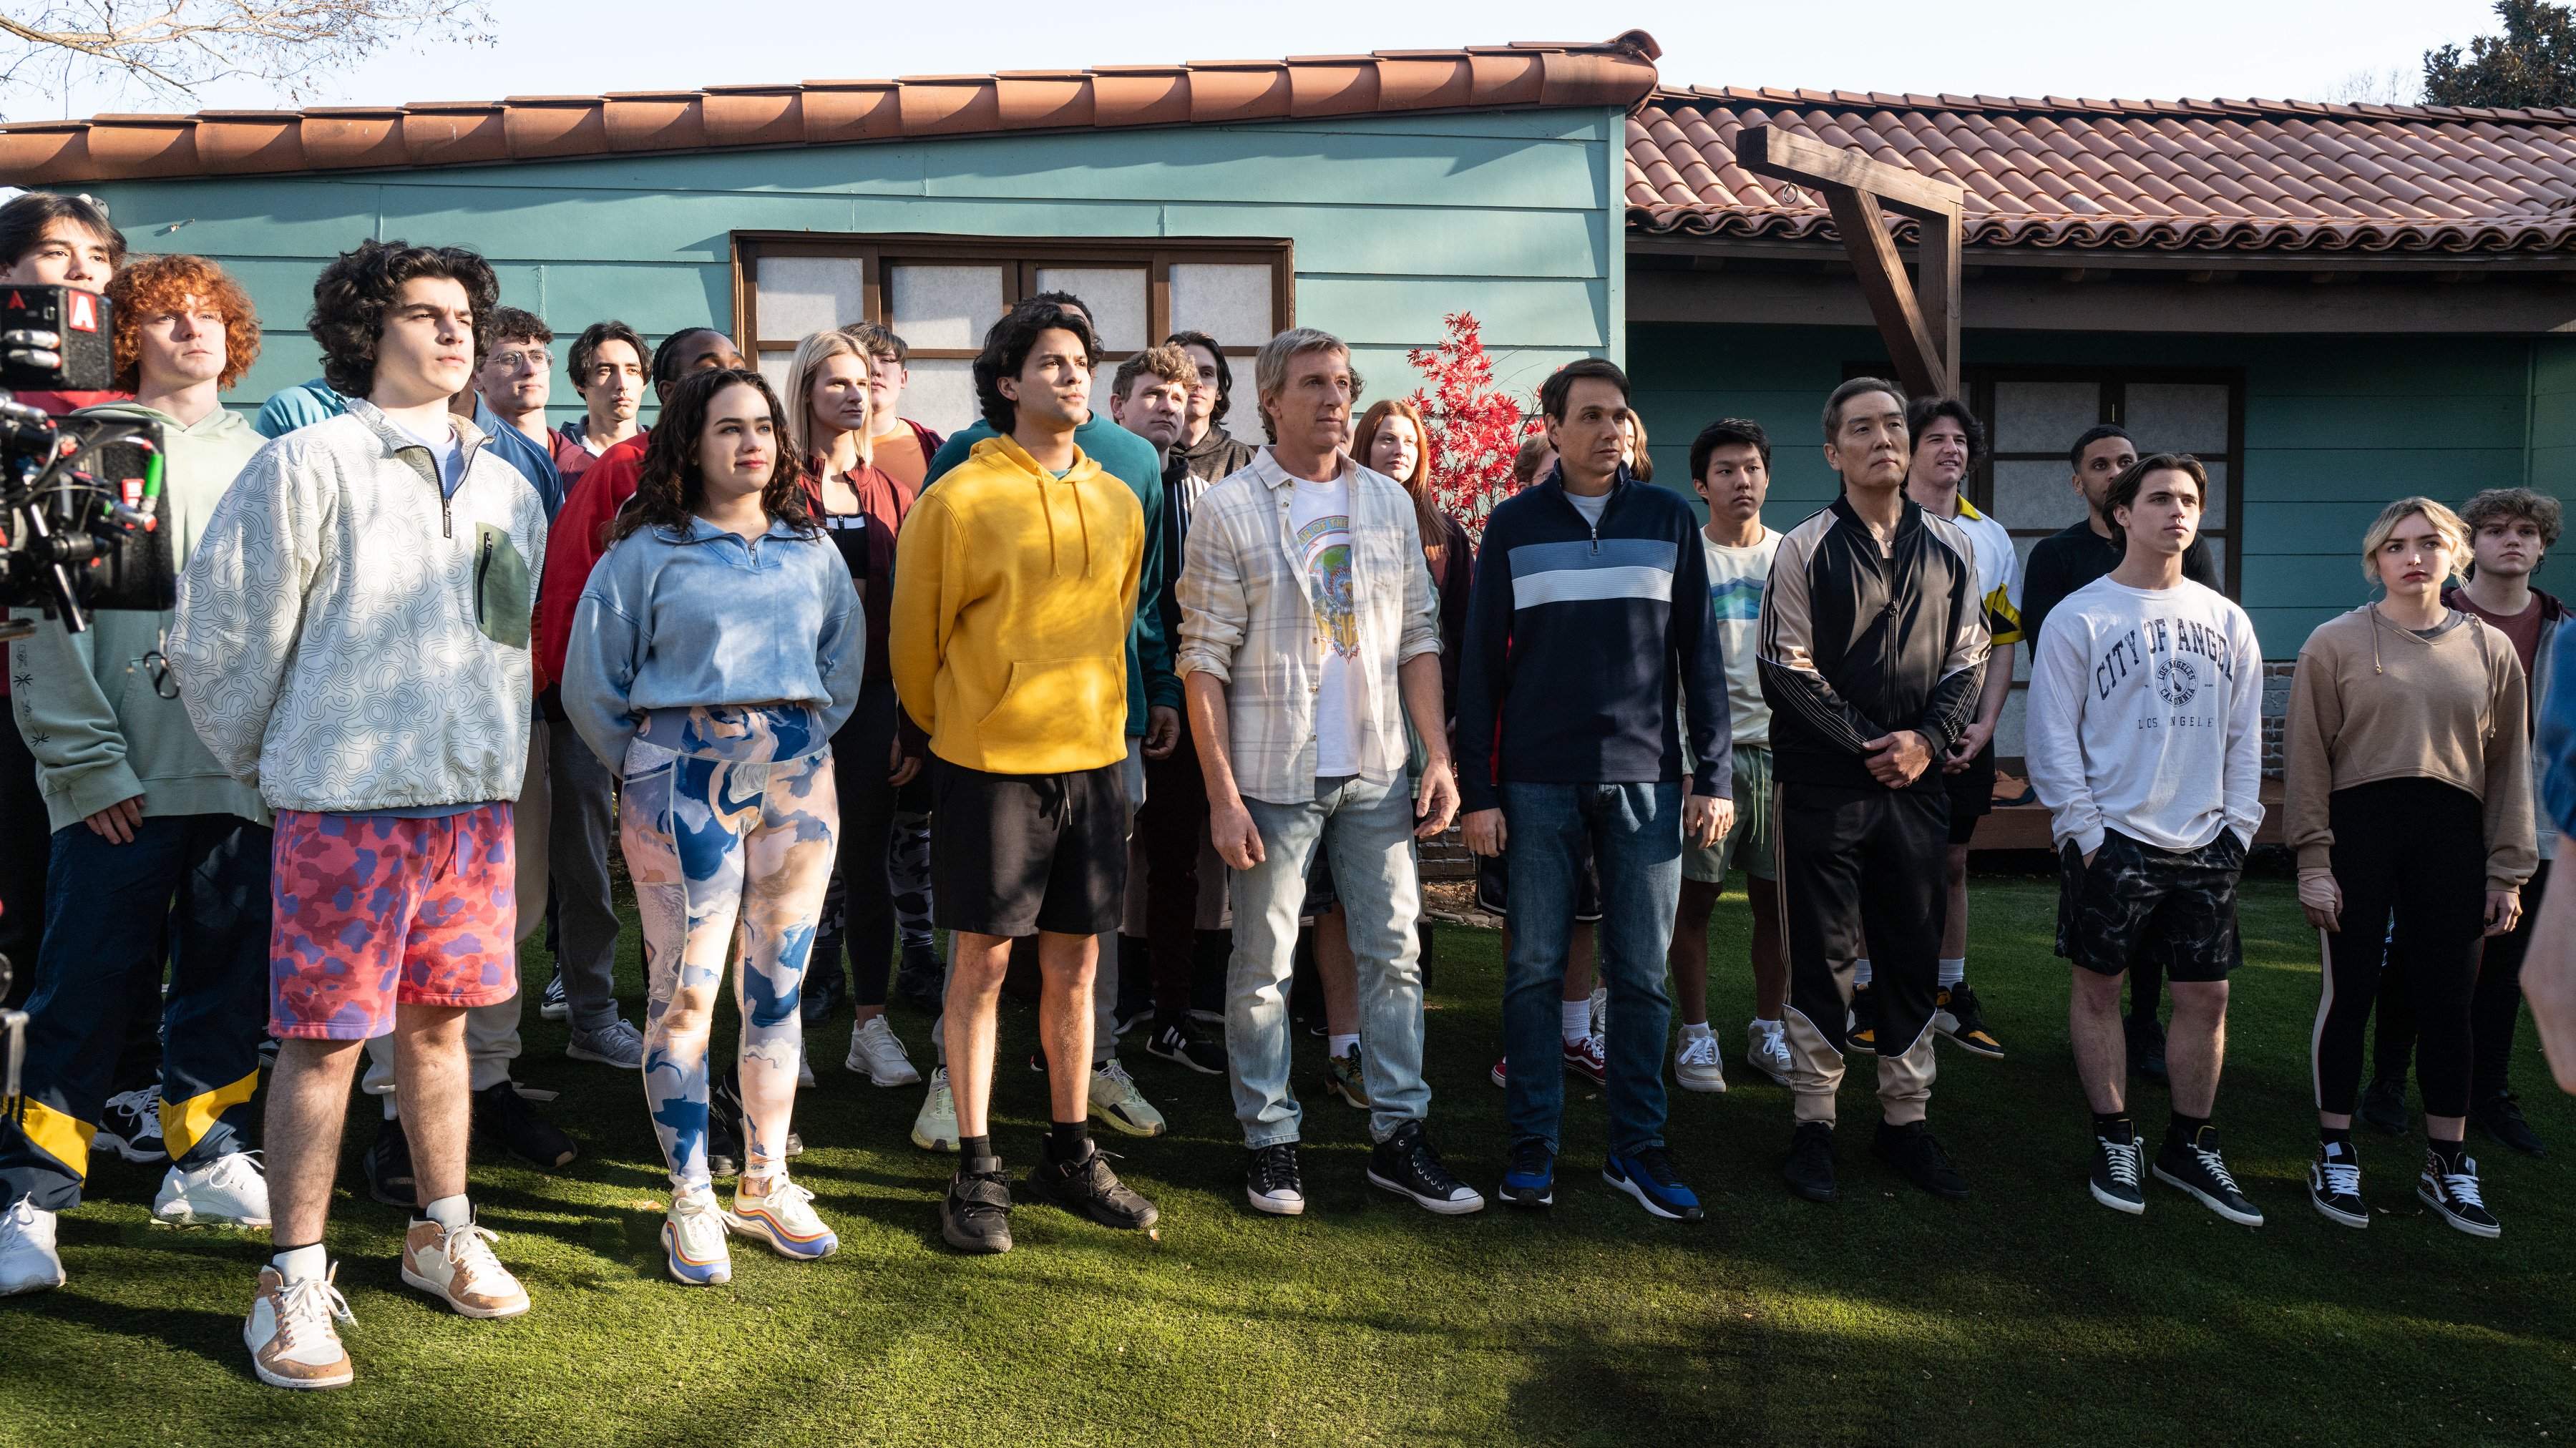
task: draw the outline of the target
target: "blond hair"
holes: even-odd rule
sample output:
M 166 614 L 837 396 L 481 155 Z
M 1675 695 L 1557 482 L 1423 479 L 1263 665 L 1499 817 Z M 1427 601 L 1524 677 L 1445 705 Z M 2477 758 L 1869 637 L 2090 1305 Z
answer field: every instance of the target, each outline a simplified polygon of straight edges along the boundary
M 822 366 L 836 356 L 857 356 L 867 372 L 872 355 L 865 341 L 847 329 L 829 329 L 811 333 L 801 341 L 793 355 L 782 391 L 783 421 L 788 441 L 797 454 L 819 469 L 822 465 L 811 423 L 811 387 Z M 870 458 L 870 445 L 863 428 L 858 451 L 863 462 Z
M 1325 352 L 1341 355 L 1348 369 L 1352 385 L 1351 404 L 1356 407 L 1362 394 L 1363 378 L 1352 364 L 1348 347 L 1339 337 L 1314 328 L 1293 328 L 1276 335 L 1260 349 L 1255 358 L 1256 398 L 1264 400 L 1277 396 L 1285 387 L 1289 364 L 1295 357 L 1310 352 Z M 1265 435 L 1270 442 L 1277 442 L 1276 425 L 1263 408 L 1262 418 Z
M 2360 559 L 2366 581 L 2376 585 L 2383 581 L 2376 558 L 2404 520 L 2419 513 L 2427 519 L 2452 552 L 2448 572 L 2451 578 L 2462 578 L 2471 553 L 2468 530 L 2458 515 L 2445 505 L 2428 497 L 2417 496 L 2398 499 L 2385 507 L 2365 534 Z

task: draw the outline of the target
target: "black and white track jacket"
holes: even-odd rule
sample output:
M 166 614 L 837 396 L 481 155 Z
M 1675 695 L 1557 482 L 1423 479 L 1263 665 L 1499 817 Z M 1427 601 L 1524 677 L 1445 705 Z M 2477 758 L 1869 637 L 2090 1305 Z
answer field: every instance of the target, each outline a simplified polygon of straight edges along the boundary
M 1866 766 L 1867 742 L 1902 729 L 1924 735 L 1936 757 L 1910 787 L 1931 791 L 1943 788 L 1939 757 L 1973 719 L 1989 648 L 1972 545 L 1962 530 L 1907 500 L 1893 539 L 1883 548 L 1845 498 L 1839 498 L 1783 536 L 1765 592 L 1759 623 L 1759 676 L 1773 715 L 1771 742 L 1777 781 L 1856 788 L 1879 788 Z

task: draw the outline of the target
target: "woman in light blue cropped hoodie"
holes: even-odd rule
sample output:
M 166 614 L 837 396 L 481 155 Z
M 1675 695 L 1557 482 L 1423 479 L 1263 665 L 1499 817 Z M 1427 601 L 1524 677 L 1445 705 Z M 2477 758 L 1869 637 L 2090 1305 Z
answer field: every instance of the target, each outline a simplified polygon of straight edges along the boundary
M 862 608 L 845 564 L 815 523 L 778 401 L 756 371 L 724 369 L 695 373 L 677 387 L 649 441 L 636 494 L 612 525 L 612 545 L 591 574 L 575 613 L 561 695 L 572 724 L 623 784 L 619 833 L 638 901 L 649 986 L 643 1084 L 675 1190 L 662 1233 L 672 1277 L 693 1286 L 728 1282 L 727 1229 L 759 1238 L 790 1259 L 818 1260 L 838 1245 L 783 1166 L 801 1050 L 800 988 L 835 853 L 838 815 L 830 740 L 856 706 L 865 656 Z M 727 953 L 738 936 L 744 1160 L 732 1209 L 719 1210 L 707 1163 L 708 1038 Z

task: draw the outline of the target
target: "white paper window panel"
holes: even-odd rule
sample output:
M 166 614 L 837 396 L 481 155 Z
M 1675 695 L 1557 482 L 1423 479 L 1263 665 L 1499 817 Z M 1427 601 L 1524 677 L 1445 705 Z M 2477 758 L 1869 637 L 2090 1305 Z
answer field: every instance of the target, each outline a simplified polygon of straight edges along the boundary
M 1080 299 L 1091 316 L 1102 347 L 1110 352 L 1127 353 L 1152 345 L 1148 335 L 1148 271 L 1141 267 L 1041 267 L 1036 270 L 1036 291 L 1064 291 Z
M 900 413 L 944 434 L 955 433 L 981 418 L 973 381 L 971 359 L 933 359 L 914 356 L 907 365 L 909 380 L 899 406 Z
M 863 273 L 860 261 L 853 257 L 761 257 L 756 276 L 758 326 L 763 340 L 794 340 L 818 331 L 829 330 L 863 317 Z
M 2224 384 L 2194 383 L 2130 383 L 2125 390 L 2124 426 L 2137 440 L 2141 453 L 2165 451 L 2204 454 L 2228 451 L 2230 388 Z
M 2208 496 L 2204 501 L 2203 529 L 2223 529 L 2226 525 L 2229 489 L 2228 465 L 2223 462 L 2203 462 L 2209 481 Z
M 1997 461 L 1993 466 L 1992 514 L 2010 529 L 2061 528 L 2082 519 L 2085 510 L 2082 499 L 2072 486 L 2071 471 L 2062 460 Z
M 1004 313 L 1003 267 L 998 264 L 950 265 L 898 265 L 885 268 L 889 324 L 911 349 L 980 349 L 985 334 Z M 920 367 L 911 368 L 918 379 Z
M 780 397 L 782 405 L 789 405 L 786 396 L 789 374 L 794 354 L 794 349 L 765 349 L 758 354 L 758 370 Z
M 2081 433 L 2100 423 L 2101 387 L 2094 382 L 2064 382 L 2004 381 L 1994 384 L 1994 447 L 2001 452 L 2057 452 L 2062 454 Z
M 1261 264 L 1175 263 L 1170 268 L 1170 302 L 1172 331 L 1202 331 L 1226 347 L 1259 346 L 1280 331 L 1273 313 L 1273 268 Z

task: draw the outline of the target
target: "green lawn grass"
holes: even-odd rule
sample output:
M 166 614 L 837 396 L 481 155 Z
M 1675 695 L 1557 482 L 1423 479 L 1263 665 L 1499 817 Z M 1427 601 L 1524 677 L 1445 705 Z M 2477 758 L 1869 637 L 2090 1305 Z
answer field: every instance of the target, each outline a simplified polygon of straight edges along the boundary
M 2516 1069 L 2533 1123 L 2560 1151 L 2546 1163 L 2478 1147 L 2504 1238 L 2476 1242 L 2418 1211 L 2411 1188 L 2420 1146 L 2363 1135 L 2367 1195 L 2383 1211 L 2365 1233 L 2327 1224 L 2304 1201 L 2315 946 L 2284 881 L 2249 881 L 2220 1123 L 2233 1167 L 2270 1222 L 2249 1232 L 2154 1183 L 2143 1219 L 2098 1208 L 2082 1186 L 2090 1138 L 2066 1050 L 2064 966 L 2049 956 L 2053 886 L 2002 877 L 1976 883 L 1973 975 L 2011 1059 L 1985 1063 L 1943 1048 L 1933 1120 L 1977 1195 L 1951 1206 L 1913 1192 L 1864 1152 L 1875 1111 L 1865 1066 L 1845 1088 L 1841 1201 L 1823 1207 L 1790 1199 L 1775 1175 L 1790 1130 L 1787 1097 L 1734 1067 L 1749 1006 L 1741 896 L 1719 908 L 1714 996 L 1735 1090 L 1718 1097 L 1673 1092 L 1670 1138 L 1710 1217 L 1694 1228 L 1653 1221 L 1597 1180 L 1604 1116 L 1596 1091 L 1570 1090 L 1556 1209 L 1441 1220 L 1364 1186 L 1365 1120 L 1315 1088 L 1322 1043 L 1300 1037 L 1310 1214 L 1273 1221 L 1244 1206 L 1240 1143 L 1222 1082 L 1129 1052 L 1131 1069 L 1174 1126 L 1160 1141 L 1108 1140 L 1129 1180 L 1163 1207 L 1160 1243 L 1024 1205 L 1008 1257 L 967 1260 L 939 1244 L 933 1206 L 951 1163 L 908 1145 L 918 1089 L 879 1091 L 841 1070 L 846 1016 L 812 1040 L 821 1086 L 800 1096 L 798 1172 L 844 1245 L 828 1262 L 796 1266 L 738 1241 L 731 1286 L 689 1291 L 663 1278 L 655 1235 L 667 1190 L 634 1078 L 561 1058 L 562 1028 L 529 1017 L 522 1081 L 564 1091 L 553 1109 L 585 1149 L 561 1175 L 479 1158 L 474 1195 L 536 1303 L 525 1319 L 477 1324 L 436 1309 L 395 1277 L 401 1215 L 365 1199 L 355 1164 L 373 1121 L 356 1110 L 332 1229 L 359 1381 L 343 1392 L 292 1396 L 255 1383 L 238 1332 L 263 1243 L 238 1233 L 147 1226 L 151 1177 L 112 1162 L 61 1229 L 67 1288 L 0 1304 L 0 1443 L 176 1443 L 1559 1443 L 2564 1442 L 2576 1434 L 2576 1116 L 2527 1039 Z M 1495 934 L 1444 926 L 1432 990 L 1433 1127 L 1454 1168 L 1489 1191 L 1503 1164 Z M 1033 1033 L 1025 1006 L 1005 1017 L 999 1140 L 1016 1167 L 1034 1158 L 1042 1082 L 1016 1064 Z M 926 1063 L 926 1020 L 897 1007 L 898 1027 Z M 2161 1093 L 2135 1101 L 2142 1131 L 2162 1132 Z

